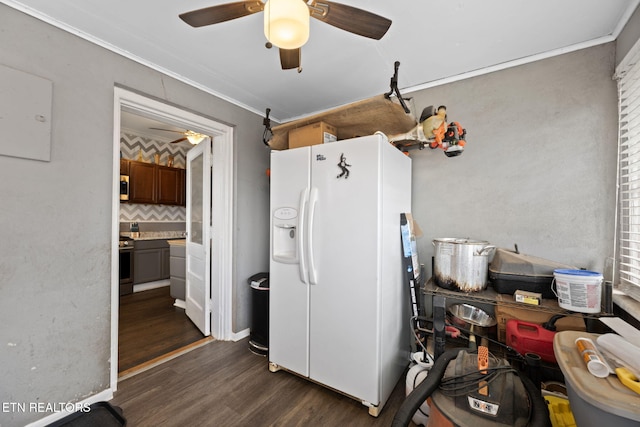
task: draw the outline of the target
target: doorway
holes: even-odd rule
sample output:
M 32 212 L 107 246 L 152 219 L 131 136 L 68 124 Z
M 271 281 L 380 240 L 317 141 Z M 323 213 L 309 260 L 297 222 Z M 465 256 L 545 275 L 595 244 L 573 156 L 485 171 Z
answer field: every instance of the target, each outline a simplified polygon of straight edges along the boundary
M 157 365 L 177 353 L 182 354 L 187 349 L 193 349 L 212 340 L 211 336 L 205 337 L 192 321 L 187 316 L 184 308 L 176 307 L 175 300 L 170 293 L 170 286 L 160 286 L 119 296 L 119 304 L 118 367 L 118 375 L 119 381 Z
M 232 310 L 232 272 L 233 166 L 233 128 L 204 117 L 121 88 L 114 88 L 113 192 L 112 219 L 111 308 L 111 387 L 114 392 L 117 388 L 118 369 L 119 276 L 118 271 L 118 249 L 117 244 L 119 233 L 119 172 L 121 112 L 126 111 L 177 126 L 198 131 L 211 136 L 213 143 L 211 182 L 213 183 L 211 190 L 212 206 L 210 230 L 211 240 L 211 255 L 210 260 L 212 273 L 210 281 L 211 293 L 210 309 L 211 323 L 211 335 L 217 340 L 229 340 L 232 336 L 231 324 Z

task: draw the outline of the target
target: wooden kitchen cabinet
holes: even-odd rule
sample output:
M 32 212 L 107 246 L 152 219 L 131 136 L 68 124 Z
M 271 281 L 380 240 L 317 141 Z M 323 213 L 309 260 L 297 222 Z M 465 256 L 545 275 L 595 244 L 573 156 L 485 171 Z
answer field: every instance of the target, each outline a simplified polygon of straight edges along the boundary
M 129 174 L 129 160 L 121 158 L 120 161 L 120 175 L 124 175 L 128 176 Z
M 169 241 L 170 249 L 170 295 L 174 298 L 184 301 L 186 294 L 185 290 L 186 278 L 186 273 L 185 254 L 186 248 L 184 239 L 174 240 Z
M 157 190 L 156 167 L 154 164 L 131 161 L 129 165 L 129 201 L 132 203 L 156 203 L 157 198 L 156 195 Z
M 184 192 L 184 170 L 165 166 L 157 166 L 157 203 L 173 205 L 179 205 L 183 204 Z
M 136 203 L 175 205 L 180 205 L 184 206 L 186 202 L 186 171 L 183 169 L 129 160 L 128 162 L 129 178 L 129 203 Z
M 166 240 L 139 240 L 135 242 L 134 251 L 134 277 L 133 284 L 137 284 L 166 279 L 170 278 L 170 250 L 169 245 Z

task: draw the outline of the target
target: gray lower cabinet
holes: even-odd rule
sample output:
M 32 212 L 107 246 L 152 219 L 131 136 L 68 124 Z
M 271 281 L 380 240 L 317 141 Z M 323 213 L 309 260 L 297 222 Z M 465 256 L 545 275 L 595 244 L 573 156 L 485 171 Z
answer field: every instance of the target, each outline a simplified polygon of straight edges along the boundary
M 184 240 L 173 243 L 170 242 L 170 295 L 174 298 L 182 300 L 185 300 L 185 276 L 186 278 L 185 269 L 185 248 Z
M 170 255 L 169 245 L 166 240 L 139 240 L 135 242 L 134 251 L 134 277 L 133 284 L 137 284 L 166 279 L 168 279 L 170 275 L 169 261 Z

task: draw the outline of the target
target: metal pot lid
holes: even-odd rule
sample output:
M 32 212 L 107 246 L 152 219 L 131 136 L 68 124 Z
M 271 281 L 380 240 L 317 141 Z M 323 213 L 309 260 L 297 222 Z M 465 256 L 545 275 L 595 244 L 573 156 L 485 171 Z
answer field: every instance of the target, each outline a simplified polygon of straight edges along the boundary
M 468 238 L 435 238 L 432 242 L 459 244 L 485 245 L 489 245 L 488 241 L 470 239 Z

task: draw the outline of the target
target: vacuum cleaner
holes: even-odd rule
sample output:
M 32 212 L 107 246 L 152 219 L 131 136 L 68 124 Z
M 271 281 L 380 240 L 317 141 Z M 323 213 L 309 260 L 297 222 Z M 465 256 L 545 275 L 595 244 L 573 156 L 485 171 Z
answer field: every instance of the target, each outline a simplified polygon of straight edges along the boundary
M 427 427 L 494 427 L 498 426 L 521 427 L 551 427 L 548 409 L 539 389 L 527 377 L 523 376 L 504 359 L 488 356 L 486 347 L 479 347 L 478 350 L 471 348 L 456 348 L 447 350 L 438 357 L 426 377 L 407 397 L 395 415 L 392 426 L 396 427 L 407 426 L 414 415 L 428 401 L 429 406 Z M 479 360 L 485 360 L 483 368 L 479 369 Z

